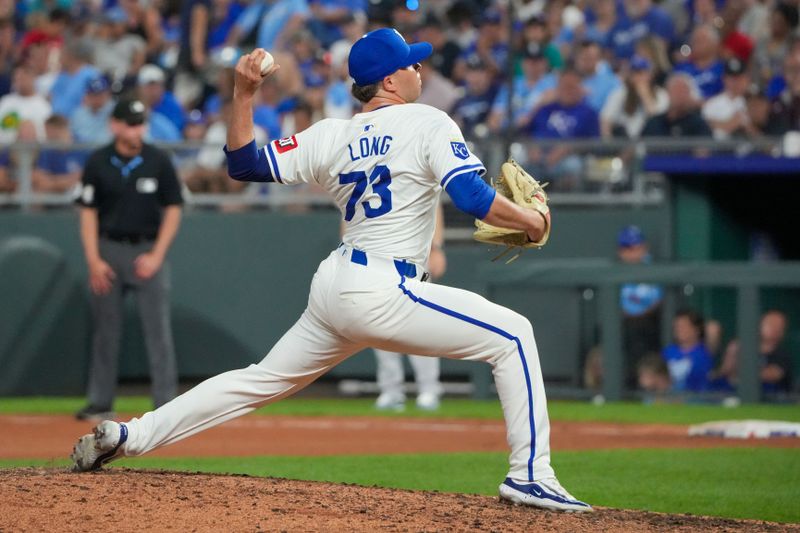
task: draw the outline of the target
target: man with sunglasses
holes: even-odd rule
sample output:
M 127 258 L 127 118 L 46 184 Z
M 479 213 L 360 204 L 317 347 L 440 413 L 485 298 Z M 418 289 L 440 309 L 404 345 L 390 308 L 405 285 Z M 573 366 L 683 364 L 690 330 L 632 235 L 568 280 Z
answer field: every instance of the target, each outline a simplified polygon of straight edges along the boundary
M 432 53 L 430 43 L 408 44 L 395 29 L 381 29 L 366 34 L 350 49 L 349 64 L 353 96 L 363 103 L 363 110 L 350 120 L 324 119 L 302 132 L 259 148 L 254 141 L 252 107 L 258 87 L 263 82 L 260 67 L 265 52 L 259 49 L 242 57 L 237 65 L 232 116 L 225 148 L 230 176 L 237 180 L 291 184 L 316 183 L 329 191 L 342 212 L 345 228 L 342 243 L 321 263 L 312 282 L 307 310 L 260 363 L 213 377 L 163 407 L 123 424 L 107 421 L 79 440 L 72 455 L 76 470 L 92 470 L 119 456 L 142 454 L 244 414 L 297 392 L 350 355 L 369 347 L 397 352 L 490 362 L 506 420 L 511 467 L 500 487 L 500 496 L 515 503 L 568 511 L 590 511 L 591 507 L 570 495 L 558 482 L 550 464 L 548 419 L 542 375 L 532 327 L 527 318 L 467 291 L 427 282 L 426 264 L 434 232 L 436 207 L 443 189 L 460 209 L 493 225 L 524 230 L 535 243 L 545 231 L 545 218 L 537 212 L 523 209 L 497 194 L 480 177 L 487 169 L 468 148 L 458 127 L 444 112 L 414 102 L 421 93 L 421 77 L 414 66 Z

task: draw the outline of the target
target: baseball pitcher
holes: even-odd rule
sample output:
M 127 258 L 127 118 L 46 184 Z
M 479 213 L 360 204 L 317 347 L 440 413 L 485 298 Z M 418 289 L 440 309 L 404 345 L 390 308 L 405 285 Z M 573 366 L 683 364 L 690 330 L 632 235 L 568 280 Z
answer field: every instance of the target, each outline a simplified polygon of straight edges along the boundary
M 225 148 L 230 176 L 236 180 L 290 184 L 315 183 L 328 190 L 339 207 L 346 225 L 342 244 L 322 261 L 312 281 L 306 311 L 259 363 L 213 377 L 158 409 L 124 423 L 105 421 L 76 443 L 72 456 L 76 470 L 92 470 L 119 456 L 138 456 L 244 414 L 297 392 L 350 355 L 368 347 L 397 352 L 480 361 L 491 364 L 507 427 L 507 440 L 511 450 L 509 472 L 499 487 L 501 497 L 515 503 L 569 511 L 589 511 L 592 507 L 574 498 L 558 482 L 550 464 L 549 425 L 544 387 L 532 326 L 525 317 L 465 290 L 425 282 L 428 276 L 424 269 L 434 230 L 434 215 L 441 191 L 446 191 L 457 207 L 482 221 L 484 232 L 500 227 L 515 235 L 512 247 L 544 242 L 551 225 L 543 193 L 521 177 L 519 167 L 503 168 L 503 190 L 490 187 L 481 178 L 485 165 L 470 152 L 456 124 L 444 112 L 414 102 L 421 93 L 420 63 L 433 52 L 430 43 L 408 44 L 395 29 L 380 29 L 365 35 L 353 45 L 348 59 L 353 95 L 365 105 L 351 120 L 324 119 L 297 135 L 258 147 L 254 141 L 252 108 L 255 94 L 263 79 L 260 66 L 266 51 L 259 49 L 241 58 L 236 67 L 233 111 Z M 509 201 L 505 192 L 514 197 L 523 193 L 524 202 Z M 483 237 L 494 242 L 504 242 L 500 237 Z M 269 76 L 278 68 L 276 64 L 265 73 Z

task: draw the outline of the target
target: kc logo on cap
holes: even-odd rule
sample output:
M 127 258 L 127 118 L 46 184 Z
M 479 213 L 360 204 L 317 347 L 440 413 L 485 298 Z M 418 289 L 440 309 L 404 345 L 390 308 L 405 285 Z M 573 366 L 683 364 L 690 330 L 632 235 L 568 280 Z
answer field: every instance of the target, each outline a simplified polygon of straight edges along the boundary
M 395 28 L 382 28 L 366 34 L 357 41 L 351 49 L 348 61 L 349 72 L 358 87 L 375 83 L 396 71 L 422 61 L 431 55 L 433 49 L 430 43 L 422 42 L 409 45 Z

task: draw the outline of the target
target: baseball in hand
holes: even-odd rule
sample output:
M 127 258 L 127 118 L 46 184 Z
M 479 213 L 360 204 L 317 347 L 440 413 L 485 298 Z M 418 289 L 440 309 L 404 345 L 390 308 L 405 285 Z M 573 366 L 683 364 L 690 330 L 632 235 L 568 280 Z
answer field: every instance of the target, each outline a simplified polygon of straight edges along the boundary
M 274 58 L 270 53 L 265 51 L 265 55 L 261 62 L 260 71 L 262 76 L 266 75 L 269 70 L 274 64 Z

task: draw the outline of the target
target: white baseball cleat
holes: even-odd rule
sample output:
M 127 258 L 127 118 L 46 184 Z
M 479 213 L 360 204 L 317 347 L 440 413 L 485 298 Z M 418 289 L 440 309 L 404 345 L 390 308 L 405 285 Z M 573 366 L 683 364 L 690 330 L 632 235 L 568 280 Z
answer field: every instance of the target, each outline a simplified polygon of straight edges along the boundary
M 122 445 L 126 442 L 128 435 L 128 428 L 123 424 L 107 420 L 97 425 L 90 434 L 82 436 L 75 445 L 70 458 L 74 462 L 72 470 L 76 472 L 82 472 L 98 470 L 104 464 L 122 456 Z
M 406 398 L 405 395 L 392 392 L 386 392 L 379 395 L 375 403 L 375 408 L 379 410 L 388 411 L 404 411 Z
M 435 411 L 439 409 L 440 405 L 440 399 L 439 395 L 432 393 L 427 392 L 425 393 L 421 393 L 417 396 L 416 401 L 416 407 L 421 410 L 430 411 Z
M 528 505 L 546 509 L 573 512 L 590 512 L 594 509 L 588 504 L 576 499 L 560 485 L 556 478 L 550 478 L 529 483 L 517 483 L 510 478 L 506 478 L 499 488 L 500 498 L 516 505 Z

